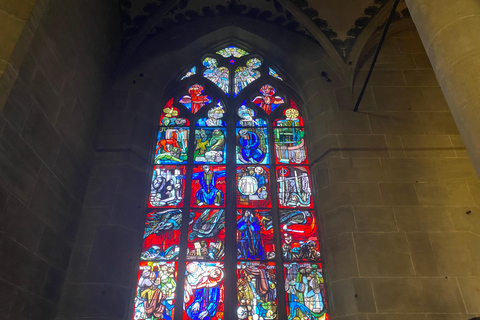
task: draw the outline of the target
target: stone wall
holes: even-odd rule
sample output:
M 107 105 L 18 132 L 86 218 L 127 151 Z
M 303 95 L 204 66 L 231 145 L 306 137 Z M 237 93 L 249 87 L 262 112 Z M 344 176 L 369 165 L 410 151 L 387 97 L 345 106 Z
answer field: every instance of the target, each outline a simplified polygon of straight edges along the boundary
M 51 319 L 55 316 L 78 225 L 94 152 L 94 138 L 101 96 L 113 67 L 113 52 L 119 52 L 119 23 L 118 4 L 112 0 L 51 0 L 44 15 L 34 16 L 39 20 L 31 21 L 38 26 L 31 35 L 31 45 L 25 47 L 24 63 L 20 63 L 18 76 L 0 117 L 0 297 L 0 319 Z M 19 7 L 35 1 L 16 1 Z M 8 22 L 0 17 L 0 25 Z
M 145 44 L 128 63 L 128 68 L 105 93 L 94 165 L 85 199 L 81 221 L 57 318 L 128 319 L 134 294 L 135 278 L 145 212 L 145 200 L 149 185 L 149 156 L 152 148 L 160 105 L 168 96 L 168 81 L 207 48 L 234 36 L 274 59 L 303 99 L 317 208 L 321 222 L 329 307 L 333 319 L 367 320 L 402 319 L 440 319 L 467 320 L 480 313 L 476 303 L 480 298 L 476 290 L 480 274 L 480 243 L 478 236 L 480 229 L 480 185 L 418 36 L 413 28 L 390 36 L 386 42 L 359 112 L 355 114 L 352 89 L 335 71 L 342 69 L 312 44 L 286 32 L 265 26 L 251 25 L 228 17 L 228 22 L 216 20 L 209 24 L 172 29 Z M 357 83 L 365 76 L 367 70 L 361 70 Z M 321 75 L 328 72 L 331 82 Z
M 317 191 L 323 221 L 324 243 L 330 307 L 333 319 L 371 320 L 430 319 L 466 320 L 479 315 L 480 287 L 480 184 L 416 30 L 409 28 L 387 37 L 359 111 L 354 114 L 351 88 L 336 89 L 336 105 L 311 120 L 311 127 L 321 128 L 310 131 L 316 138 L 313 142 L 314 155 Z M 368 62 L 359 75 L 357 85 L 361 87 L 369 66 Z

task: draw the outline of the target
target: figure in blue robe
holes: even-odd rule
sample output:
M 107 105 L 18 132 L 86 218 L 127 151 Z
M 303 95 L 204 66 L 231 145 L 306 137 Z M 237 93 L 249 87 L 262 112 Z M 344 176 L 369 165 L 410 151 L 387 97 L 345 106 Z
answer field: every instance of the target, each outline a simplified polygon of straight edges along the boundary
M 191 304 L 186 311 L 189 317 L 194 320 L 208 320 L 215 317 L 217 311 L 219 296 L 220 298 L 220 288 L 215 287 L 213 288 L 201 288 L 195 290 L 195 296 L 194 300 Z
M 243 129 L 239 131 L 240 138 L 239 136 L 239 144 L 241 147 L 241 155 L 245 163 L 260 163 L 265 157 L 265 153 L 259 148 L 260 144 L 260 140 L 259 137 L 256 133 L 252 132 Z
M 261 225 L 259 220 L 250 210 L 246 210 L 242 217 L 238 220 L 237 224 L 237 228 L 241 233 L 241 240 L 238 244 L 239 258 L 247 259 L 265 259 L 265 255 L 260 238 Z
M 192 180 L 197 180 L 201 187 L 201 189 L 197 191 L 196 196 L 196 201 L 198 206 L 209 205 L 214 205 L 219 206 L 223 205 L 224 199 L 224 195 L 221 190 L 217 189 L 216 185 L 217 179 L 225 176 L 226 174 L 225 170 L 219 171 L 211 171 L 210 165 L 204 165 L 201 172 L 195 173 L 192 176 Z

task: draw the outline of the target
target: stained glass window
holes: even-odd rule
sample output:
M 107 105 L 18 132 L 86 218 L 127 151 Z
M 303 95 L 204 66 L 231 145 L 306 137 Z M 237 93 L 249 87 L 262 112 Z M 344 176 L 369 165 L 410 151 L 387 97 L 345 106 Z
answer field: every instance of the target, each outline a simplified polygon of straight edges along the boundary
M 217 59 L 209 57 L 204 59 L 203 64 L 206 68 L 203 74 L 204 77 L 208 79 L 214 83 L 222 90 L 228 95 L 229 91 L 229 82 L 230 84 L 229 75 L 229 68 L 222 66 L 218 67 Z
M 216 52 L 210 52 L 186 73 L 177 76 L 178 87 L 173 97 L 168 97 L 159 108 L 159 124 L 152 147 L 152 166 L 151 183 L 147 202 L 146 219 L 131 319 L 159 320 L 219 320 L 236 318 L 240 320 L 274 320 L 285 314 L 288 320 L 328 320 L 327 307 L 316 215 L 313 200 L 307 149 L 308 140 L 301 111 L 280 80 L 285 82 L 265 59 L 234 46 L 228 46 Z M 225 298 L 232 299 L 232 303 L 225 303 Z
M 282 81 L 283 81 L 283 80 L 274 69 L 270 68 L 269 69 L 269 75 Z
M 251 83 L 257 79 L 261 77 L 261 73 L 258 69 L 262 64 L 260 60 L 256 58 L 252 58 L 246 62 L 246 66 L 238 67 L 235 71 L 235 97 L 243 89 Z
M 246 51 L 234 46 L 230 46 L 215 52 L 225 58 L 233 57 L 238 58 L 250 54 L 247 52 Z
M 183 80 L 196 74 L 196 66 L 193 67 L 180 79 Z

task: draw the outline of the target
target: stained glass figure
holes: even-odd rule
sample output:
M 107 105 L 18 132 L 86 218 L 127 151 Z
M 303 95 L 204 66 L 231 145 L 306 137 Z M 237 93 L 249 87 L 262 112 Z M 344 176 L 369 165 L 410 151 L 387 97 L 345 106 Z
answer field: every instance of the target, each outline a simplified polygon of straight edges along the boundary
M 188 237 L 187 259 L 192 260 L 219 260 L 223 259 L 224 255 L 225 221 L 225 210 L 223 209 L 216 210 L 212 209 L 206 209 L 203 211 L 193 211 L 190 215 L 190 221 Z
M 284 117 L 285 118 L 275 120 L 274 125 L 274 126 L 279 127 L 296 127 L 303 126 L 303 119 L 299 114 L 298 110 L 295 108 L 291 107 L 283 111 Z M 292 100 L 290 104 L 294 104 Z
M 237 128 L 237 145 L 236 149 L 237 157 L 237 164 L 246 164 L 250 163 L 255 164 L 267 164 L 269 161 L 268 147 L 267 130 L 266 128 Z
M 173 127 L 160 127 L 157 136 L 157 142 L 155 154 L 155 158 L 154 163 L 157 164 L 182 163 L 186 163 L 187 158 L 188 146 L 188 137 L 189 129 L 182 127 L 177 128 Z
M 179 109 L 174 107 L 173 106 L 173 98 L 171 98 L 167 103 L 165 106 L 161 115 L 159 125 L 162 126 L 189 126 L 189 122 L 188 119 L 183 118 L 179 117 L 180 113 Z
M 269 75 L 282 81 L 283 81 L 283 80 L 275 70 L 271 68 L 269 68 Z
M 156 261 L 167 260 L 176 260 L 179 254 L 180 229 L 182 221 L 182 211 L 177 209 L 160 211 L 148 213 L 145 225 L 141 257 L 142 260 L 152 260 Z
M 275 263 L 271 262 L 237 262 L 237 316 L 239 320 L 254 319 L 266 319 L 264 320 L 276 319 L 277 315 L 277 285 L 276 278 Z
M 223 106 L 221 102 L 217 102 L 217 106 L 210 108 L 208 112 L 207 113 L 208 118 L 202 118 L 197 121 L 196 125 L 199 126 L 207 126 L 211 127 L 226 126 L 226 123 L 221 119 L 224 117 L 225 111 Z
M 275 91 L 276 91 L 274 87 L 268 84 L 265 85 L 260 88 L 261 96 L 257 96 L 251 101 L 256 104 L 262 108 L 268 114 L 270 114 L 275 108 L 284 103 L 284 99 L 283 98 L 279 96 L 275 96 Z
M 226 166 L 218 166 L 202 165 L 193 167 L 191 194 L 191 207 L 223 207 L 225 198 L 225 184 Z
M 267 122 L 263 119 L 262 118 L 258 118 L 257 119 L 255 110 L 254 110 L 245 106 L 246 100 L 239 108 L 237 112 L 237 113 L 241 119 L 237 122 L 237 126 L 246 127 L 258 127 L 267 126 Z
M 202 107 L 211 102 L 211 101 L 210 97 L 206 95 L 202 95 L 202 94 L 204 90 L 203 86 L 202 86 L 198 84 L 194 84 L 194 85 L 190 87 L 188 91 L 190 95 L 186 95 L 181 98 L 179 102 L 186 106 L 192 113 L 196 113 Z
M 245 209 L 237 210 L 237 259 L 242 260 L 252 259 L 253 260 L 270 260 L 275 258 L 275 249 L 273 237 L 273 225 L 271 211 L 250 209 Z
M 307 163 L 307 158 L 305 140 L 304 138 L 305 134 L 303 128 L 293 127 L 279 127 L 274 129 L 275 154 L 276 158 L 276 163 L 279 164 L 283 163 L 286 164 L 303 164 Z
M 319 249 L 315 216 L 313 211 L 305 210 L 281 210 L 279 215 L 280 219 L 280 226 L 282 234 L 282 252 L 284 261 L 317 261 L 321 257 Z
M 228 58 L 232 56 L 236 58 L 240 58 L 241 57 L 249 54 L 249 53 L 241 49 L 234 46 L 230 46 L 215 52 L 225 58 Z
M 279 206 L 283 208 L 311 208 L 313 204 L 311 196 L 311 188 L 309 175 L 309 171 L 307 167 L 292 167 L 280 166 L 276 168 L 278 198 L 279 196 Z
M 191 68 L 192 69 L 188 71 L 181 79 L 182 80 L 183 80 L 196 74 L 196 66 L 195 66 Z
M 223 319 L 224 311 L 224 264 L 220 262 L 188 262 L 186 266 L 186 272 L 184 292 L 184 306 L 183 319 L 202 320 L 219 320 Z
M 194 163 L 200 163 L 223 164 L 226 162 L 226 128 L 216 128 L 204 127 L 202 128 L 197 128 L 195 131 L 195 142 L 194 159 Z
M 149 207 L 181 207 L 183 203 L 183 199 L 185 184 L 185 173 L 186 171 L 185 166 L 163 165 L 165 166 L 155 165 L 154 167 L 151 185 L 151 189 Z
M 324 320 L 328 320 L 328 316 L 326 312 L 324 281 L 321 263 L 285 263 L 284 266 L 286 299 L 288 320 L 299 319 Z
M 174 299 L 176 286 L 177 266 L 177 262 L 160 262 L 142 261 L 140 264 L 137 280 L 137 286 L 136 295 L 134 301 L 133 319 L 138 320 L 165 319 L 173 319 L 175 302 Z
M 261 66 L 261 62 L 258 58 L 254 58 L 246 61 L 246 66 L 238 67 L 235 71 L 235 76 L 234 80 L 235 88 L 235 96 L 237 96 L 239 92 L 261 76 L 260 70 L 254 70 Z
M 270 187 L 269 178 L 270 174 L 269 167 L 265 166 L 256 165 L 258 166 L 237 166 L 237 207 L 271 207 Z
M 228 95 L 229 91 L 229 69 L 225 67 L 218 67 L 218 63 L 216 59 L 208 57 L 204 59 L 203 64 L 206 68 L 204 72 L 203 76 L 208 79 L 214 83 L 223 91 Z

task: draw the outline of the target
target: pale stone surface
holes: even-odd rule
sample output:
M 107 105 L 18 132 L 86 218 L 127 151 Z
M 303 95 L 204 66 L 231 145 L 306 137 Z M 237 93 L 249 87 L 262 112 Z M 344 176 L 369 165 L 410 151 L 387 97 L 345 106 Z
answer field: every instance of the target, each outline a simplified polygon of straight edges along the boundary
M 392 233 L 360 233 L 354 235 L 356 252 L 357 252 L 360 276 L 381 277 L 398 277 L 413 276 L 414 272 L 406 239 L 404 234 Z
M 370 158 L 385 157 L 389 157 L 389 154 L 385 138 L 385 136 L 381 135 L 339 135 L 338 139 L 342 156 L 345 157 L 355 157 L 359 158 L 363 157 Z
M 351 232 L 356 230 L 354 213 L 351 207 L 341 207 L 328 212 L 323 214 L 324 235 L 328 238 L 329 237 L 338 235 L 347 232 Z
M 480 43 L 477 36 L 480 29 L 480 6 L 477 1 L 469 0 L 460 0 L 455 2 L 455 7 L 451 6 L 447 0 L 441 0 L 434 3 L 424 0 L 415 1 L 407 0 L 407 4 L 418 29 L 421 37 L 443 90 L 460 132 L 464 140 L 477 172 L 480 172 L 480 159 L 474 159 L 480 149 L 480 134 L 478 114 L 478 105 L 472 110 L 468 110 L 467 105 L 471 105 L 478 101 L 478 88 L 480 69 L 480 60 L 478 54 L 480 47 Z
M 429 235 L 441 275 L 450 276 L 480 276 L 480 257 L 478 249 L 479 245 L 478 236 L 473 235 L 465 232 L 445 232 L 441 233 L 430 233 Z
M 395 207 L 394 210 L 397 223 L 399 230 L 408 232 L 417 231 L 454 231 L 454 224 L 448 209 L 440 207 Z
M 416 112 L 381 112 L 378 111 L 370 113 L 369 118 L 371 125 L 373 134 L 423 134 L 424 130 L 418 113 Z
M 332 113 L 327 114 L 326 121 L 328 128 L 328 132 L 332 134 L 367 134 L 371 133 L 368 116 L 364 114 L 356 112 L 356 113 L 348 111 L 344 112 Z
M 0 0 L 0 9 L 13 15 L 19 19 L 24 20 L 28 19 L 33 8 L 37 0 Z
M 408 158 L 406 159 L 381 159 L 381 164 L 384 171 L 386 180 L 393 182 L 408 182 L 431 181 L 437 181 L 437 174 L 435 170 L 435 163 L 434 159 L 425 158 L 423 159 Z
M 449 111 L 449 108 L 446 100 L 442 91 L 440 87 L 423 87 L 421 88 L 426 100 L 430 111 Z
M 442 159 L 435 159 L 435 169 L 437 173 L 439 181 L 445 180 L 450 181 L 478 181 L 475 170 L 470 159 L 466 158 L 446 158 Z
M 418 205 L 419 203 L 415 189 L 414 184 L 410 183 L 380 183 L 380 188 L 383 201 L 383 204 L 387 206 L 396 205 Z
M 455 157 L 456 155 L 452 145 L 451 141 L 448 136 L 432 135 L 402 135 L 401 138 L 407 157 Z
M 423 93 L 422 88 L 416 87 L 372 87 L 376 103 L 385 111 L 423 111 L 429 109 Z
M 458 278 L 458 282 L 463 296 L 468 313 L 480 313 L 480 304 L 478 303 L 480 300 L 480 278 Z
M 433 134 L 454 135 L 458 135 L 459 133 L 456 125 L 452 116 L 450 112 L 420 112 L 419 114 L 424 130 L 425 134 Z
M 440 278 L 414 278 L 392 279 L 372 279 L 376 304 L 379 313 L 391 312 L 394 313 L 459 313 L 465 312 L 461 296 L 455 279 L 446 279 L 442 277 Z
M 394 214 L 392 208 L 386 207 L 354 207 L 355 218 L 358 231 L 369 232 L 396 232 L 397 228 Z
M 5 12 L 0 10 L 0 43 L 2 44 L 0 47 L 0 59 L 7 61 L 9 61 L 18 39 L 23 29 L 24 25 L 24 21 L 21 20 L 10 15 Z
M 473 199 L 465 182 L 457 182 L 453 181 L 446 183 L 420 183 L 415 185 L 415 186 L 420 204 L 425 205 L 456 205 L 461 206 L 470 205 L 474 205 Z
M 403 158 L 405 157 L 405 153 L 403 147 L 403 145 L 400 138 L 400 135 L 387 135 L 385 136 L 390 156 L 390 157 L 395 158 Z
M 331 158 L 327 160 L 331 180 L 333 183 L 338 182 L 372 182 L 384 180 L 383 175 L 382 168 L 378 159 L 345 159 Z
M 419 232 L 410 232 L 406 234 L 415 271 L 416 276 L 432 277 L 439 276 L 440 274 L 430 240 L 427 233 Z
M 410 314 L 412 313 L 404 314 L 393 314 L 390 313 L 386 314 L 368 314 L 368 320 L 406 320 L 404 319 L 413 320 L 425 320 L 427 315 L 423 314 Z
M 328 275 L 327 277 L 333 281 L 358 276 L 358 271 L 357 262 L 355 256 L 355 251 L 353 237 L 351 233 L 345 233 L 325 240 L 324 245 L 326 252 L 326 258 L 329 262 L 327 267 Z
M 371 289 L 370 280 L 366 279 L 348 279 L 333 283 L 331 287 L 333 298 L 333 302 L 336 306 L 335 310 L 339 310 L 339 312 L 335 312 L 335 316 L 341 316 L 347 314 L 351 314 L 359 312 L 375 312 L 375 306 Z

